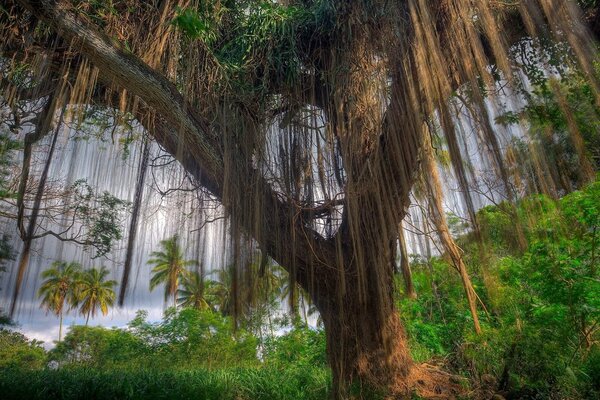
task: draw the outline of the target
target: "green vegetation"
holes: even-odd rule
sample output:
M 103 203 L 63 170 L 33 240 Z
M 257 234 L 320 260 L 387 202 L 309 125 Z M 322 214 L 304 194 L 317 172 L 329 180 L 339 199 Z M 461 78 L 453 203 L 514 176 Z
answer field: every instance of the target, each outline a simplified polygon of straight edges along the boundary
M 0 390 L 3 399 L 42 398 L 77 399 L 100 398 L 149 399 L 193 398 L 214 399 L 326 399 L 330 384 L 330 375 L 325 363 L 324 334 L 301 327 L 282 337 L 270 339 L 263 349 L 261 362 L 257 356 L 258 339 L 242 329 L 233 332 L 231 319 L 211 310 L 185 309 L 178 311 L 171 307 L 160 323 L 148 323 L 144 312 L 140 312 L 126 329 L 110 329 L 99 327 L 75 326 L 55 348 L 46 354 L 36 343 L 29 344 L 23 339 L 11 342 L 2 354 L 11 354 L 0 366 Z M 59 367 L 56 371 L 45 367 L 46 362 Z M 23 348 L 30 352 L 20 357 Z M 26 361 L 26 355 L 33 361 Z
M 102 193 L 96 193 L 92 187 L 84 180 L 78 180 L 70 188 L 73 198 L 69 200 L 69 208 L 68 212 L 76 213 L 82 224 L 86 229 L 87 233 L 83 243 L 87 246 L 92 246 L 96 252 L 94 259 L 110 253 L 115 242 L 122 239 L 122 224 L 126 214 L 129 211 L 130 203 L 116 197 L 105 191 Z
M 0 371 L 17 369 L 23 371 L 39 370 L 44 368 L 47 357 L 45 351 L 41 346 L 42 343 L 34 340 L 29 340 L 22 334 L 0 327 Z
M 51 371 L 44 370 L 31 372 L 7 370 L 0 370 L 0 390 L 5 400 L 36 399 L 145 399 L 149 400 L 164 399 L 208 399 L 231 400 L 321 400 L 327 398 L 328 388 L 328 375 L 322 371 L 283 371 L 275 369 L 244 369 L 180 371 L 163 372 L 151 371 L 133 371 L 128 372 L 87 370 L 82 369 Z
M 49 312 L 51 312 L 58 316 L 60 321 L 59 336 L 58 340 L 60 341 L 62 337 L 62 325 L 64 312 L 66 307 L 74 307 L 77 303 L 77 293 L 76 286 L 81 266 L 73 262 L 69 263 L 56 261 L 52 264 L 50 268 L 42 272 L 41 276 L 45 279 L 37 293 L 41 299 L 41 306 Z
M 598 245 L 600 238 L 600 180 L 580 190 L 574 192 L 557 201 L 541 195 L 530 196 L 520 201 L 518 207 L 529 244 L 525 252 L 520 252 L 514 240 L 515 221 L 510 217 L 508 205 L 489 206 L 479 211 L 478 218 L 484 234 L 484 244 L 481 248 L 470 236 L 458 238 L 470 266 L 474 284 L 488 308 L 482 319 L 482 336 L 472 333 L 469 311 L 464 302 L 459 279 L 449 272 L 450 265 L 444 259 L 418 260 L 413 265 L 416 290 L 419 296 L 416 300 L 400 299 L 401 311 L 406 317 L 414 358 L 423 361 L 437 357 L 476 381 L 484 380 L 515 398 L 591 398 L 600 395 L 600 283 Z
M 109 307 L 113 306 L 115 298 L 115 293 L 113 289 L 117 282 L 113 280 L 105 280 L 109 272 L 105 267 L 98 269 L 94 268 L 83 272 L 77 283 L 77 298 L 80 305 L 80 313 L 86 316 L 86 326 L 91 315 L 93 318 L 99 308 L 103 315 L 107 315 Z

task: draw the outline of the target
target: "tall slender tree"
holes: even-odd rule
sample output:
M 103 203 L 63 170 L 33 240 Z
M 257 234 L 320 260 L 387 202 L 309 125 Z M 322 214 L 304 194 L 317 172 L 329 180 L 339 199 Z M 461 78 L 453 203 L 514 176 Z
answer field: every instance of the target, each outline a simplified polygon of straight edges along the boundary
M 180 247 L 178 234 L 161 241 L 160 244 L 162 250 L 153 252 L 149 255 L 151 256 L 147 263 L 154 266 L 151 272 L 153 274 L 150 281 L 150 291 L 164 283 L 164 297 L 166 303 L 170 297 L 175 308 L 177 305 L 177 292 L 182 278 L 190 273 L 187 267 L 193 266 L 199 263 L 195 260 L 185 260 L 184 250 Z
M 99 269 L 95 268 L 87 270 L 80 274 L 80 278 L 76 281 L 75 293 L 79 307 L 79 312 L 86 317 L 86 327 L 88 324 L 90 316 L 94 317 L 99 309 L 103 315 L 107 315 L 109 308 L 113 306 L 115 301 L 115 292 L 113 288 L 116 284 L 116 280 L 105 280 L 110 273 L 104 266 Z
M 41 273 L 41 277 L 45 279 L 42 283 L 38 291 L 38 296 L 41 297 L 41 307 L 54 314 L 59 317 L 59 343 L 62 339 L 62 332 L 63 316 L 66 311 L 77 306 L 77 284 L 81 270 L 80 264 L 73 262 L 55 261 L 49 268 Z

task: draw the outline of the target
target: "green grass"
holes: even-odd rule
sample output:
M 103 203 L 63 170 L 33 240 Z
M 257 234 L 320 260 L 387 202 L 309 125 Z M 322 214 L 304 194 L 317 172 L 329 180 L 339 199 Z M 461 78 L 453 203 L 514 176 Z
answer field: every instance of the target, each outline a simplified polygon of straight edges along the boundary
M 57 370 L 30 371 L 11 369 L 0 370 L 0 392 L 4 400 L 21 399 L 39 400 L 58 399 L 70 400 L 79 399 L 170 399 L 267 400 L 288 399 L 303 400 L 328 398 L 331 382 L 330 375 L 327 370 L 319 368 L 290 369 L 285 371 L 271 368 L 177 371 L 107 371 L 79 368 L 68 368 Z

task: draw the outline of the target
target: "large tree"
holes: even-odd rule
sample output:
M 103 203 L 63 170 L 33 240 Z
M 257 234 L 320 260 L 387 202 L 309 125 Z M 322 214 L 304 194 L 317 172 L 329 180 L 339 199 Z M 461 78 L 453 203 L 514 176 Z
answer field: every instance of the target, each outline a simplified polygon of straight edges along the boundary
M 583 71 L 591 75 L 593 46 L 585 30 L 578 27 L 580 15 L 571 2 L 560 0 L 525 0 L 507 3 L 488 0 L 379 0 L 199 1 L 176 0 L 91 2 L 78 0 L 8 0 L 1 17 L 2 55 L 14 65 L 28 64 L 35 75 L 26 86 L 8 82 L 6 95 L 14 101 L 53 98 L 52 107 L 92 103 L 131 112 L 162 148 L 171 154 L 226 211 L 230 221 L 234 267 L 241 268 L 244 243 L 253 242 L 288 271 L 292 282 L 300 284 L 310 295 L 321 314 L 327 334 L 327 350 L 336 388 L 341 396 L 348 382 L 355 381 L 393 391 L 401 397 L 415 388 L 426 394 L 443 376 L 411 362 L 405 334 L 393 300 L 393 277 L 398 229 L 419 164 L 420 149 L 429 119 L 438 119 L 444 133 L 455 172 L 464 191 L 467 185 L 453 118 L 447 102 L 453 91 L 465 87 L 482 126 L 481 136 L 503 181 L 507 180 L 499 146 L 490 125 L 487 106 L 479 88 L 492 86 L 496 76 L 513 77 L 506 48 L 520 37 L 557 31 L 572 46 Z M 464 200 L 472 214 L 474 208 L 467 193 Z

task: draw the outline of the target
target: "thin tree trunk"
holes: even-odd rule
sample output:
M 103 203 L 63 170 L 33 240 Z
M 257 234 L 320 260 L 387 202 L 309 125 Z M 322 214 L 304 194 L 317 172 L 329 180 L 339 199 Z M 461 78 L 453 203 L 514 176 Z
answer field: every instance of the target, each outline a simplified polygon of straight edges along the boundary
M 87 327 L 88 325 L 89 320 L 91 312 L 91 310 L 87 312 L 87 314 L 85 326 Z
M 61 309 L 59 316 L 59 337 L 58 342 L 61 342 L 62 338 L 62 333 L 63 317 L 63 313 Z
M 142 157 L 140 163 L 136 184 L 132 214 L 130 223 L 126 255 L 124 263 L 118 302 L 119 306 L 123 306 L 125 297 L 127 290 L 130 275 L 136 237 L 138 229 L 138 222 L 141 208 L 145 178 L 149 159 L 150 149 L 150 141 L 144 137 L 142 148 Z
M 412 276 L 406 243 L 404 231 L 402 223 L 400 223 L 398 227 L 399 244 L 400 252 L 400 267 L 403 277 L 405 285 L 405 293 L 408 298 L 416 299 L 417 295 L 413 283 Z
M 63 106 L 59 120 L 55 129 L 49 152 L 40 178 L 27 228 L 22 237 L 24 243 L 19 260 L 17 271 L 17 277 L 12 299 L 9 316 L 14 315 L 22 284 L 29 261 L 32 243 L 37 225 L 37 221 L 48 175 L 65 109 Z M 44 136 L 44 132 L 49 129 L 53 115 L 55 103 L 52 97 L 51 100 L 52 104 L 46 107 L 44 113 L 39 117 L 46 121 L 36 128 L 42 130 L 42 132 L 36 132 L 36 138 L 30 140 L 38 140 Z M 24 146 L 29 149 L 26 153 L 23 163 L 23 175 L 18 197 L 23 197 L 29 174 L 29 169 L 32 147 L 35 141 L 31 141 Z M 20 227 L 24 213 L 24 199 L 20 199 L 18 223 Z M 51 113 L 46 116 L 45 113 Z

